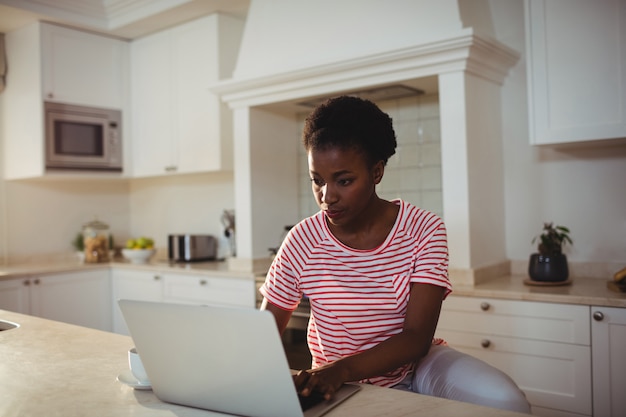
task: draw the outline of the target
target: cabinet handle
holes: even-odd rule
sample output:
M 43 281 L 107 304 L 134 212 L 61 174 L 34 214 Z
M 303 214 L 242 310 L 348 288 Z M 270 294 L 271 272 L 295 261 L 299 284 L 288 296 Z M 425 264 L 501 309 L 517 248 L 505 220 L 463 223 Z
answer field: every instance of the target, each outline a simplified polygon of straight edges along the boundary
M 24 286 L 30 286 L 31 283 L 30 280 L 24 280 L 23 283 Z
M 39 279 L 35 279 L 34 282 L 35 285 L 39 285 L 40 284 L 40 280 Z
M 166 166 L 165 169 L 166 172 L 172 172 L 177 171 L 177 167 L 175 166 Z
M 484 340 L 481 340 L 481 345 L 483 348 L 487 348 L 489 347 L 491 343 L 490 340 L 486 339 L 482 339 Z
M 491 305 L 487 302 L 482 302 L 480 305 L 481 310 L 485 311 L 489 310 L 490 306 Z
M 203 280 L 205 279 L 199 281 L 200 285 L 204 286 L 208 284 L 207 280 Z
M 159 281 L 161 278 L 159 275 L 155 275 L 153 278 L 155 281 Z
M 602 321 L 604 319 L 604 315 L 603 313 L 599 311 L 595 311 L 593 314 L 593 319 L 596 321 Z

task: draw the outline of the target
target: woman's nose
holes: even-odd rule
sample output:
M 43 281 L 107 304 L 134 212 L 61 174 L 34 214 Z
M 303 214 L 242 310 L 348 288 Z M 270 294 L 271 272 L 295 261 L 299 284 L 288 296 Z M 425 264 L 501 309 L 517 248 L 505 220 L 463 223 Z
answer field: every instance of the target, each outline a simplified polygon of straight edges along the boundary
M 336 201 L 336 194 L 332 188 L 329 184 L 325 184 L 322 188 L 322 202 L 328 204 L 332 203 Z

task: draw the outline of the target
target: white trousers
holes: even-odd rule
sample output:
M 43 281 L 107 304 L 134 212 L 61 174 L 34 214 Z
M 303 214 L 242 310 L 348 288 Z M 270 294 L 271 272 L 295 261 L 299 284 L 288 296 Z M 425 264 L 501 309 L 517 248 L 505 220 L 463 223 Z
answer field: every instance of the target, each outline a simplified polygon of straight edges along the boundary
M 509 376 L 481 360 L 460 352 L 448 346 L 432 345 L 428 354 L 417 364 L 414 372 L 393 388 L 439 397 L 507 410 L 530 414 L 530 406 L 523 393 Z

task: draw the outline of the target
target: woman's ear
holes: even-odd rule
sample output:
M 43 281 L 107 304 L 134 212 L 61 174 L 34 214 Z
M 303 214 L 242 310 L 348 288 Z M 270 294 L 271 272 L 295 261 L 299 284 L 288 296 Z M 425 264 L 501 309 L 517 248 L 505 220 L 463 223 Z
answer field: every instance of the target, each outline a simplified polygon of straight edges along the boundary
M 381 160 L 376 163 L 373 167 L 372 171 L 374 179 L 375 184 L 379 184 L 382 179 L 383 178 L 385 165 L 383 161 Z

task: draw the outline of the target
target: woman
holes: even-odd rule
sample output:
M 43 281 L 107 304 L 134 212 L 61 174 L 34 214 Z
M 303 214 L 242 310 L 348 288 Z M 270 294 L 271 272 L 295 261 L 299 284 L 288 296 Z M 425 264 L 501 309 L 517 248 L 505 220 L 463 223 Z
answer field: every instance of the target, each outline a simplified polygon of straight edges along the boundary
M 273 312 L 281 334 L 304 293 L 310 299 L 311 311 L 307 339 L 313 360 L 311 369 L 302 371 L 294 378 L 298 391 L 306 396 L 317 390 L 329 400 L 344 382 L 358 381 L 529 413 L 529 407 L 522 393 L 510 378 L 486 364 L 445 346 L 445 342 L 433 339 L 442 302 L 452 289 L 448 276 L 448 256 L 445 225 L 436 215 L 400 200 L 388 201 L 377 196 L 376 187 L 382 179 L 387 161 L 395 153 L 396 141 L 391 118 L 371 102 L 354 97 L 342 96 L 328 101 L 316 108 L 306 120 L 303 136 L 314 195 L 321 211 L 297 224 L 286 237 L 273 262 L 261 291 L 264 296 L 263 308 Z

